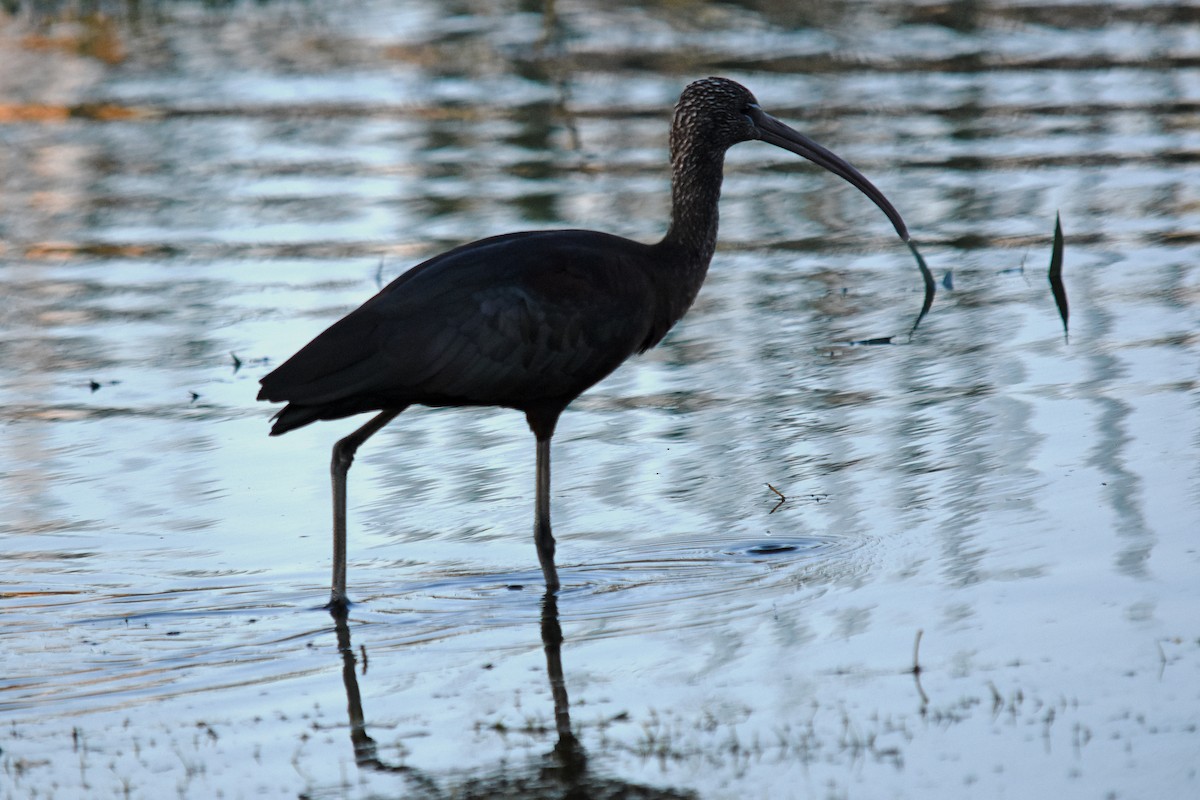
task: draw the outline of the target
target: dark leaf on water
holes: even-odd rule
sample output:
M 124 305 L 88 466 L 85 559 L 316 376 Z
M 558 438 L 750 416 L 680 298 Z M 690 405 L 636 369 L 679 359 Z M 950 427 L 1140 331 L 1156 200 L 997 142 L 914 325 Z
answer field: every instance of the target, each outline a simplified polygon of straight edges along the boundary
M 746 549 L 747 553 L 753 555 L 769 555 L 794 552 L 798 549 L 794 544 L 778 543 L 760 543 L 752 546 Z
M 1056 215 L 1056 222 L 1051 260 L 1048 273 L 1048 278 L 1057 307 L 1064 326 L 1064 334 L 1068 334 L 1068 327 L 1069 309 L 1065 286 L 1062 279 L 1063 253 L 1063 239 L 1060 215 Z
M 942 279 L 942 284 L 943 288 L 949 291 L 953 291 L 953 275 L 952 270 L 947 270 Z
M 884 337 L 877 337 L 868 339 L 858 340 L 852 342 L 853 345 L 887 345 L 892 344 L 892 336 L 886 336 Z

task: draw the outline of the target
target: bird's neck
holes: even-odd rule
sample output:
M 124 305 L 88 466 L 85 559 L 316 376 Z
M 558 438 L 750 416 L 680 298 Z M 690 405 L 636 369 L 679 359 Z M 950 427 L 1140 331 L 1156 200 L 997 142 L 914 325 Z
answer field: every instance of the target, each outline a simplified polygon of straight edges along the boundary
M 722 179 L 723 153 L 676 147 L 677 139 L 687 139 L 672 130 L 672 200 L 671 223 L 665 236 L 654 248 L 657 252 L 653 278 L 659 289 L 653 329 L 643 348 L 654 346 L 686 312 L 697 296 L 715 250 L 718 226 L 718 204 Z
M 670 226 L 661 244 L 677 254 L 674 263 L 685 272 L 696 273 L 697 280 L 702 281 L 715 250 L 719 220 L 718 205 L 723 175 L 723 154 L 686 149 L 672 154 L 672 201 Z

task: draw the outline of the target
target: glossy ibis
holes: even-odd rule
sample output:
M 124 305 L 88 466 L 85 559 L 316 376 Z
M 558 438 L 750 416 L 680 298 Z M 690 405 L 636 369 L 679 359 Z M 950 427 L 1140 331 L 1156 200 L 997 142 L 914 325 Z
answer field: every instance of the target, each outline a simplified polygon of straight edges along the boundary
M 672 205 L 670 226 L 660 243 L 647 244 L 588 230 L 533 231 L 502 235 L 462 245 L 410 269 L 262 379 L 259 400 L 288 403 L 274 416 L 273 436 L 319 421 L 378 411 L 370 421 L 334 445 L 332 460 L 334 546 L 331 608 L 338 613 L 346 608 L 346 480 L 356 449 L 409 406 L 496 406 L 522 410 L 536 439 L 536 506 L 534 538 L 548 591 L 558 589 L 550 520 L 550 442 L 560 415 L 573 400 L 631 356 L 655 346 L 690 307 L 701 286 L 715 249 L 724 155 L 729 147 L 744 141 L 761 140 L 804 157 L 856 186 L 886 214 L 903 240 L 909 241 L 903 220 L 883 194 L 845 160 L 765 113 L 749 90 L 726 78 L 710 78 L 690 83 L 679 98 L 670 132 Z

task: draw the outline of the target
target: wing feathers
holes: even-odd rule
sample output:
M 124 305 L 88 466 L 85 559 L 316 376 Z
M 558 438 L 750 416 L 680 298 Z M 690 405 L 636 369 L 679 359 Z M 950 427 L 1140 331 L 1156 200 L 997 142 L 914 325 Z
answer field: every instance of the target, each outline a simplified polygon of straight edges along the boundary
M 500 237 L 455 250 L 411 270 L 318 337 L 264 379 L 260 398 L 307 406 L 329 404 L 343 407 L 356 398 L 371 401 L 376 408 L 412 403 L 502 405 L 515 406 L 551 398 L 570 400 L 640 349 L 654 323 L 656 296 L 646 257 L 647 246 L 608 236 L 576 230 Z

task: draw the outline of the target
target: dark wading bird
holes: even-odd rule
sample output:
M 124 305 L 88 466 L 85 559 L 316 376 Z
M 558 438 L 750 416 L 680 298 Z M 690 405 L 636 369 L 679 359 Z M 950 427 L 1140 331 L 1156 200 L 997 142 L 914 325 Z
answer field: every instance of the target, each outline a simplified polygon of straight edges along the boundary
M 627 358 L 657 345 L 694 302 L 715 250 L 724 155 L 729 147 L 744 141 L 762 140 L 808 159 L 858 188 L 886 214 L 903 240 L 909 240 L 903 220 L 883 194 L 845 160 L 766 113 L 746 88 L 726 78 L 707 78 L 688 85 L 679 99 L 670 132 L 672 207 L 670 225 L 662 241 L 651 245 L 588 230 L 531 231 L 502 235 L 462 245 L 410 269 L 353 312 L 341 319 L 261 380 L 260 400 L 288 403 L 275 415 L 271 435 L 279 435 L 314 422 L 379 411 L 370 421 L 334 445 L 332 459 L 334 546 L 331 610 L 339 614 L 346 609 L 346 485 L 348 469 L 359 446 L 409 406 L 496 406 L 522 410 L 536 439 L 536 507 L 534 539 L 548 592 L 559 588 L 550 520 L 550 442 L 560 415 L 575 398 L 616 369 Z

